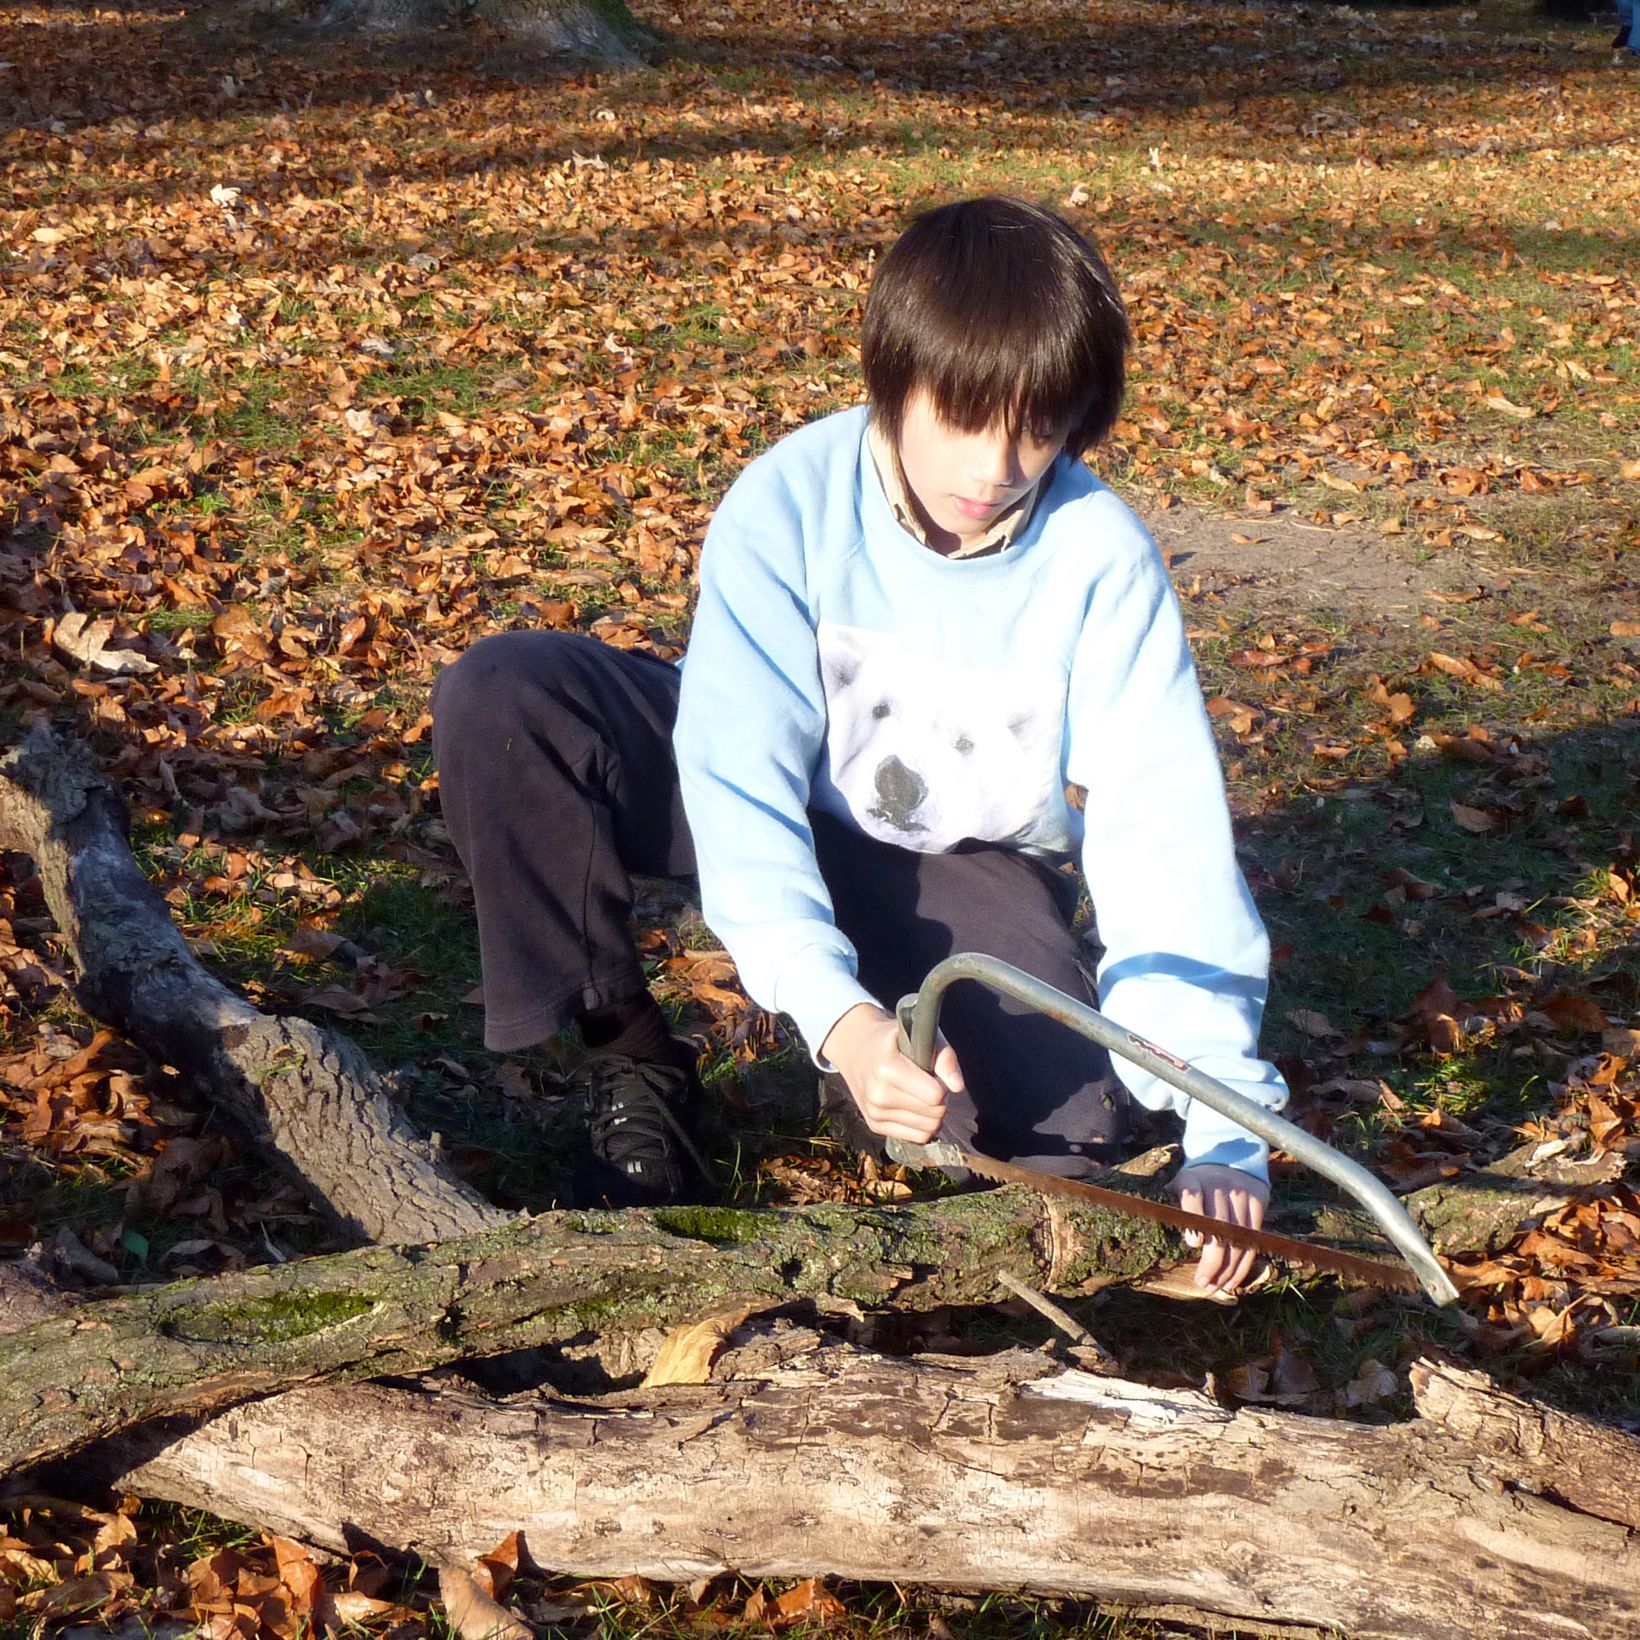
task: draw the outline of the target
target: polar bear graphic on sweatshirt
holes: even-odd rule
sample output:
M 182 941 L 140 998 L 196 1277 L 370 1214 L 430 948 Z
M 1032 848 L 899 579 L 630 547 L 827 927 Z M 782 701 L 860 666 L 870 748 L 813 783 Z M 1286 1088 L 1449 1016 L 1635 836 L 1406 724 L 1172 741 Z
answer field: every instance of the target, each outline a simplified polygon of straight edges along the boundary
M 1045 671 L 973 668 L 908 652 L 904 636 L 823 622 L 817 635 L 828 720 L 825 753 L 813 794 L 823 808 L 849 816 L 867 835 L 922 852 L 943 851 L 966 839 L 1018 843 L 1038 824 L 1059 785 L 1064 704 L 1062 679 Z

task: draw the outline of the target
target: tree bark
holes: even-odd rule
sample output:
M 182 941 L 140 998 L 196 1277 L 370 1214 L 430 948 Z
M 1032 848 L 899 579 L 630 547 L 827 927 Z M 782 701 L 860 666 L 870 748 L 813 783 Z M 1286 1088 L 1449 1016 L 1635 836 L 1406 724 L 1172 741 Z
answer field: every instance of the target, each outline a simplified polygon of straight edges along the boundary
M 117 1296 L 0 1339 L 0 1475 L 65 1454 L 122 1428 L 160 1417 L 201 1417 L 226 1405 L 324 1378 L 411 1373 L 461 1359 L 534 1347 L 583 1345 L 598 1334 L 633 1334 L 742 1302 L 814 1299 L 824 1304 L 920 1307 L 999 1302 L 1010 1296 L 1006 1276 L 1050 1292 L 1087 1294 L 1111 1284 L 1142 1285 L 1189 1258 L 1175 1236 L 1158 1225 L 1009 1189 L 884 1208 L 833 1206 L 779 1212 L 700 1207 L 621 1213 L 551 1213 L 426 1247 L 376 1247 Z M 1489 1237 L 1496 1220 L 1482 1213 L 1473 1233 Z
M 516 1528 L 542 1567 L 582 1575 L 642 1574 L 675 1582 L 734 1569 L 754 1578 L 811 1575 L 1076 1594 L 1177 1616 L 1344 1631 L 1354 1640 L 1579 1637 L 1613 1640 L 1640 1632 L 1640 1441 L 1499 1393 L 1481 1375 L 1423 1361 L 1412 1372 L 1419 1416 L 1398 1426 L 1363 1426 L 1267 1410 L 1226 1411 L 1202 1395 L 1053 1370 L 1044 1358 L 891 1362 L 828 1345 L 783 1363 L 728 1361 L 743 1380 L 587 1402 L 520 1398 L 508 1403 L 372 1385 L 304 1391 L 237 1409 L 147 1458 L 118 1484 L 340 1549 L 368 1542 L 404 1547 L 434 1562 L 470 1562 Z
M 1402 1203 L 1440 1257 L 1499 1253 L 1527 1227 L 1568 1204 L 1580 1191 L 1600 1188 L 1622 1177 L 1625 1158 L 1616 1152 L 1591 1157 L 1539 1159 L 1540 1146 L 1531 1143 L 1475 1171 L 1406 1195 Z M 1341 1245 L 1372 1245 L 1378 1233 L 1370 1215 L 1348 1200 L 1326 1205 L 1316 1212 L 1313 1229 L 1302 1232 Z
M 1480 1170 L 1419 1191 L 1406 1203 L 1425 1233 L 1440 1253 L 1497 1253 L 1515 1239 L 1526 1224 L 1566 1205 L 1579 1190 L 1597 1188 L 1623 1177 L 1624 1159 L 1620 1153 L 1569 1159 L 1559 1156 L 1539 1159 L 1540 1145 L 1529 1144 L 1496 1160 Z
M 1096 1211 L 1066 1211 L 1026 1191 L 1002 1190 L 891 1208 L 820 1207 L 779 1212 L 687 1207 L 613 1213 L 551 1213 L 425 1248 L 370 1248 L 121 1295 L 0 1338 L 0 1475 L 59 1456 L 122 1428 L 157 1418 L 203 1415 L 229 1404 L 324 1378 L 411 1373 L 456 1360 L 676 1324 L 741 1302 L 812 1299 L 826 1306 L 979 1304 L 1007 1299 L 1001 1273 L 1061 1292 L 1090 1292 L 1115 1281 L 1136 1281 L 1182 1254 L 1178 1239 L 1158 1225 Z
M 166 906 L 130 855 L 125 805 L 80 752 L 38 730 L 0 762 L 0 847 L 31 855 L 77 974 L 76 995 L 89 1015 L 123 1032 L 155 1058 L 175 1066 L 228 1111 L 265 1155 L 298 1173 L 317 1204 L 354 1235 L 369 1241 L 416 1242 L 469 1234 L 507 1217 L 457 1178 L 406 1120 L 357 1046 L 302 1019 L 266 1016 L 227 988 L 199 963 L 175 927 Z
M 636 64 L 655 43 L 655 37 L 638 23 L 623 0 L 328 0 L 318 19 L 321 27 L 333 30 L 380 33 L 432 28 L 478 20 L 523 43 L 612 66 Z

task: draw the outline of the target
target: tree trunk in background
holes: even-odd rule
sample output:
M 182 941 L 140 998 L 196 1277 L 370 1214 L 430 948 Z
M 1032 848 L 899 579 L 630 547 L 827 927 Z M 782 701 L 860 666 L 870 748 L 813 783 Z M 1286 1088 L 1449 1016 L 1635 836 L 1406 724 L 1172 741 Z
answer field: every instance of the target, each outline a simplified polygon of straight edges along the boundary
M 604 64 L 623 65 L 638 62 L 655 40 L 635 19 L 623 0 L 330 0 L 320 15 L 320 26 L 342 30 L 382 32 L 446 25 L 453 21 L 479 20 L 517 40 L 548 50 L 563 52 Z
M 536 1563 L 553 1572 L 686 1580 L 732 1570 L 753 1578 L 812 1576 L 1083 1595 L 1183 1620 L 1343 1631 L 1354 1640 L 1447 1640 L 1458 1634 L 1494 1640 L 1618 1640 L 1640 1633 L 1640 1440 L 1500 1393 L 1482 1375 L 1424 1361 L 1412 1369 L 1418 1416 L 1398 1425 L 1362 1425 L 1256 1408 L 1230 1412 L 1200 1394 L 1057 1370 L 1044 1356 L 884 1360 L 809 1335 L 807 1350 L 736 1352 L 717 1365 L 734 1380 L 581 1403 L 537 1396 L 500 1403 L 458 1393 L 366 1386 L 304 1391 L 238 1408 L 140 1462 L 116 1484 L 341 1550 L 364 1540 L 405 1547 L 435 1563 L 469 1564 L 516 1529 Z

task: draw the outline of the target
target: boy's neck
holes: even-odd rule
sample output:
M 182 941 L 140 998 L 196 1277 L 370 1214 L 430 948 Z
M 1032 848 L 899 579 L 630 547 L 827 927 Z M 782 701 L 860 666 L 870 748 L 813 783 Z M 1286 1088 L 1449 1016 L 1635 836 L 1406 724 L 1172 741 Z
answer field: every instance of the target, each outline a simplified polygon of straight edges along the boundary
M 897 522 L 925 547 L 947 558 L 971 558 L 999 553 L 1010 547 L 1029 521 L 1048 475 L 1046 474 L 976 538 L 966 541 L 932 523 L 905 479 L 898 454 L 878 422 L 873 418 L 868 425 L 867 443 L 882 487 Z

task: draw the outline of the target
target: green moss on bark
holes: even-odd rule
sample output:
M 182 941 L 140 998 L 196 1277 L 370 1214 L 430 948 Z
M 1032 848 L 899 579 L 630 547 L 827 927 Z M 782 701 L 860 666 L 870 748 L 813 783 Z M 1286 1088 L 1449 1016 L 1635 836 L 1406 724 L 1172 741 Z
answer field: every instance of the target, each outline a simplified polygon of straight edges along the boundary
M 658 1228 L 674 1236 L 722 1245 L 738 1246 L 758 1240 L 768 1229 L 768 1216 L 751 1211 L 709 1206 L 679 1206 L 658 1210 L 653 1217 Z
M 191 1311 L 165 1328 L 171 1337 L 193 1342 L 280 1343 L 321 1333 L 370 1312 L 371 1301 L 349 1293 L 299 1293 L 206 1306 Z

